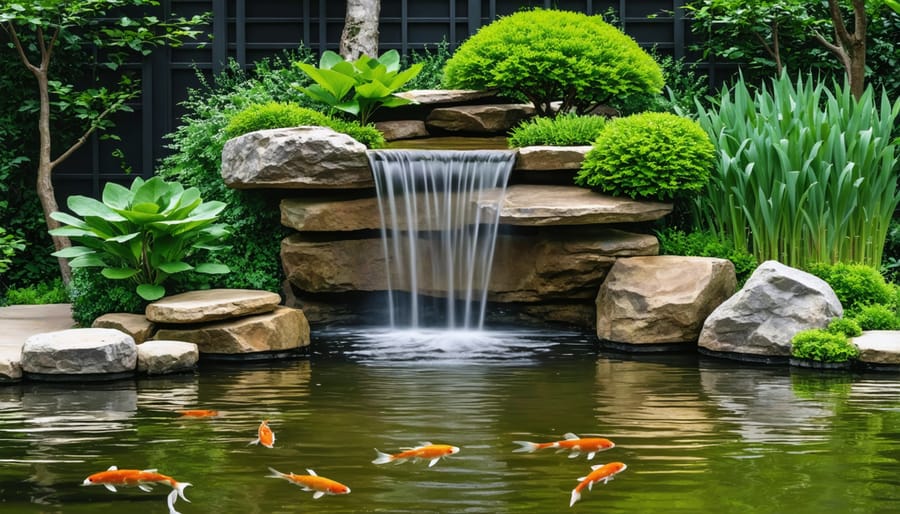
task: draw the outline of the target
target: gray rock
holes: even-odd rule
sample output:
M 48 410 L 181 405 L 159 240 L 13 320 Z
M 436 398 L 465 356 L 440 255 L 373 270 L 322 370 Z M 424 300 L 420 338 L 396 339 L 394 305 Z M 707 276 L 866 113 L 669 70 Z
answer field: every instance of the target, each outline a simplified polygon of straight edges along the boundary
M 597 335 L 601 340 L 638 345 L 696 342 L 704 322 L 708 315 L 735 292 L 736 278 L 733 264 L 726 259 L 673 256 L 649 256 L 618 259 L 601 286 L 596 299 L 596 317 Z
M 151 340 L 137 346 L 138 355 L 137 368 L 138 372 L 150 375 L 158 375 L 188 371 L 195 368 L 199 359 L 199 350 L 196 344 L 182 341 L 162 340 Z
M 427 137 L 429 133 L 426 128 L 424 122 L 420 120 L 399 120 L 395 121 L 384 121 L 375 123 L 375 128 L 382 132 L 386 141 L 391 141 Z
M 137 363 L 137 349 L 132 337 L 118 330 L 101 328 L 80 328 L 32 335 L 26 341 L 22 349 L 22 368 L 26 376 L 30 374 L 53 375 L 88 375 L 117 374 L 134 371 Z
M 490 133 L 505 133 L 533 114 L 534 110 L 531 105 L 521 104 L 491 104 L 487 105 L 470 105 L 436 108 L 428 116 L 425 123 L 429 130 L 436 129 L 452 132 L 477 133 L 485 134 Z
M 715 309 L 705 321 L 697 346 L 701 352 L 741 360 L 786 361 L 790 354 L 791 338 L 802 329 L 824 328 L 831 319 L 842 316 L 843 309 L 833 290 L 825 281 L 808 273 L 786 266 L 775 261 L 766 261 L 757 268 L 742 289 Z
M 223 149 L 221 174 L 226 184 L 236 189 L 260 188 L 302 189 L 306 188 L 325 189 L 349 189 L 373 187 L 374 183 L 369 166 L 365 146 L 349 136 L 324 127 L 293 127 L 252 132 L 227 141 Z
M 166 297 L 148 305 L 146 309 L 146 318 L 153 322 L 167 324 L 192 324 L 234 318 L 273 311 L 281 301 L 280 295 L 268 291 L 241 289 L 213 289 L 192 291 Z
M 557 170 L 576 170 L 580 169 L 585 156 L 592 146 L 533 146 L 518 148 L 517 157 L 514 167 L 515 170 L 528 171 Z
M 19 346 L 5 346 L 0 346 L 0 383 L 7 382 L 15 382 L 21 380 L 23 373 L 21 364 L 22 352 Z
M 900 366 L 900 331 L 881 330 L 877 331 L 866 331 L 860 336 L 852 338 L 852 342 L 859 348 L 860 352 L 859 361 L 866 364 L 875 365 L 876 367 L 889 366 Z
M 151 337 L 156 328 L 154 323 L 148 320 L 145 315 L 126 313 L 109 313 L 101 316 L 94 320 L 92 324 L 92 328 L 104 328 L 115 329 L 130 335 L 134 338 L 135 343 L 139 345 Z

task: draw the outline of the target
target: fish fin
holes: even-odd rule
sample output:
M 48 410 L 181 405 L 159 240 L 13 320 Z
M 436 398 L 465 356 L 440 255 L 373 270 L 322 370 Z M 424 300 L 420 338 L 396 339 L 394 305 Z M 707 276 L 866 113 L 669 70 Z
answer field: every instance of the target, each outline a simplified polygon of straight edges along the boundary
M 539 444 L 527 441 L 513 441 L 513 443 L 519 445 L 519 448 L 514 449 L 513 452 L 526 452 L 530 453 L 536 451 L 538 448 Z
M 261 445 L 267 448 L 274 448 L 274 444 L 263 444 Z
M 142 470 L 143 472 L 150 473 L 157 473 L 158 471 L 158 469 L 156 468 L 151 468 L 153 469 L 148 469 Z
M 580 477 L 576 479 L 576 480 L 580 482 L 581 481 L 585 480 L 588 477 L 584 476 L 586 477 Z
M 593 470 L 595 470 L 603 466 L 603 464 L 598 464 L 596 465 L 592 465 L 591 468 Z
M 575 503 L 581 499 L 581 495 L 577 489 L 573 489 L 571 496 L 570 503 L 570 507 L 572 507 Z
M 255 439 L 248 443 L 248 446 L 252 445 L 256 445 L 260 443 L 260 439 L 258 438 Z
M 419 447 L 431 446 L 433 442 L 427 441 L 417 443 L 420 445 Z
M 316 491 L 313 495 L 313 499 L 318 499 L 324 496 L 325 494 L 324 492 L 320 491 Z
M 564 439 L 569 440 L 579 439 L 579 435 L 578 437 L 576 434 L 569 432 L 564 434 Z
M 106 489 L 113 492 L 117 492 L 117 490 L 114 485 L 108 484 L 103 484 Z
M 435 465 L 440 459 L 440 457 L 432 458 L 428 465 L 428 467 L 431 467 Z
M 306 470 L 309 475 L 314 476 L 318 476 L 314 470 L 307 468 Z
M 175 510 L 174 505 L 178 495 L 178 490 L 174 489 L 167 495 L 167 505 L 169 509 L 169 514 L 180 514 L 179 511 Z
M 376 459 L 371 462 L 374 464 L 384 464 L 393 461 L 393 456 L 386 453 L 381 452 L 377 449 L 374 449 L 377 455 Z
M 581 452 L 577 450 L 573 450 L 568 456 L 569 459 L 578 458 L 576 457 L 580 456 Z
M 267 477 L 276 478 L 283 478 L 287 475 L 278 471 L 273 468 L 269 467 L 270 474 L 265 476 Z
M 587 456 L 587 460 L 592 460 L 596 454 L 596 452 L 589 452 Z
M 107 469 L 107 471 L 111 471 L 118 470 L 117 466 L 113 465 Z
M 138 487 L 141 490 L 145 492 L 150 492 L 153 490 L 152 486 L 151 486 L 147 484 L 139 484 Z
M 592 491 L 592 487 L 594 483 L 595 482 L 588 482 L 588 487 L 589 491 Z
M 185 488 L 192 485 L 191 483 L 183 482 L 176 482 L 174 486 L 175 490 L 180 498 L 184 500 L 189 503 L 191 502 L 184 496 L 184 492 Z

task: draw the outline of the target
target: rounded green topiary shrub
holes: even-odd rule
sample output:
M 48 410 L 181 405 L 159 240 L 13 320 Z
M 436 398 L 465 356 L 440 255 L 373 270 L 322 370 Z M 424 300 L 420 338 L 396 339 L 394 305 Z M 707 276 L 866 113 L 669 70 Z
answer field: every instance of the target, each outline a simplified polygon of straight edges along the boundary
M 807 267 L 807 271 L 824 280 L 831 286 L 846 312 L 852 317 L 856 313 L 864 306 L 873 304 L 892 305 L 895 301 L 896 296 L 894 288 L 886 282 L 880 272 L 873 267 L 861 264 L 834 263 L 836 264 L 816 263 Z
M 859 349 L 842 333 L 833 333 L 829 331 L 820 329 L 803 330 L 796 334 L 792 339 L 791 356 L 800 359 L 807 359 L 822 362 L 846 362 L 859 357 Z
M 566 113 L 553 118 L 537 117 L 527 121 L 512 130 L 508 143 L 511 148 L 518 148 L 538 145 L 561 146 L 569 146 L 588 145 L 592 144 L 606 124 L 606 118 L 594 115 L 580 115 L 573 113 Z
M 648 112 L 611 120 L 607 123 L 583 161 L 581 169 L 575 178 L 575 184 L 591 187 L 615 195 L 652 199 L 666 200 L 689 195 L 699 191 L 708 183 L 715 156 L 715 148 L 706 133 L 697 122 L 673 114 Z
M 321 126 L 331 128 L 337 132 L 346 134 L 363 144 L 368 148 L 380 148 L 384 146 L 383 134 L 372 126 L 362 126 L 355 122 L 336 119 L 314 110 L 290 103 L 269 102 L 260 104 L 252 104 L 234 114 L 229 120 L 225 128 L 225 134 L 227 138 L 233 138 L 253 131 L 277 128 L 304 126 Z
M 572 110 L 583 115 L 599 104 L 620 107 L 641 98 L 660 94 L 664 83 L 661 69 L 654 59 L 631 38 L 597 16 L 565 11 L 536 9 L 512 14 L 483 27 L 461 45 L 447 63 L 444 72 L 444 85 L 449 88 L 498 89 L 500 93 L 524 101 L 532 101 L 539 116 L 553 116 L 552 101 L 562 101 L 561 113 Z

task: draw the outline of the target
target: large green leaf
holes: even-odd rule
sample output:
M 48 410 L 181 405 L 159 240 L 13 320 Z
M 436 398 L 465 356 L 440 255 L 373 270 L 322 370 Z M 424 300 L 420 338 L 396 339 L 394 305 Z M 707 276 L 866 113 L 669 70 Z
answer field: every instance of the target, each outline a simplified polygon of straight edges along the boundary
M 83 217 L 90 216 L 96 216 L 109 221 L 122 221 L 122 217 L 109 207 L 95 199 L 79 195 L 73 195 L 68 198 L 67 203 L 70 210 Z
M 176 262 L 170 262 L 158 265 L 158 268 L 166 273 L 170 274 L 174 274 L 194 269 L 194 267 L 182 261 Z
M 355 80 L 341 73 L 333 71 L 329 69 L 319 69 L 311 65 L 304 63 L 297 63 L 298 68 L 299 67 L 322 88 L 334 97 L 339 100 L 343 99 L 356 84 Z
M 133 195 L 129 189 L 117 183 L 109 182 L 104 187 L 102 195 L 102 202 L 114 209 L 124 209 L 128 207 L 133 197 Z
M 50 255 L 63 258 L 71 258 L 83 256 L 88 255 L 95 253 L 95 250 L 87 247 L 81 246 L 72 246 L 55 252 Z
M 137 205 L 147 203 L 159 204 L 163 198 L 167 198 L 174 187 L 173 183 L 168 183 L 159 177 L 154 177 L 148 180 L 135 191 L 132 205 Z M 178 188 L 182 188 L 179 184 Z
M 65 224 L 84 229 L 88 228 L 87 224 L 82 220 L 78 218 L 61 211 L 50 213 L 50 217 L 55 220 Z
M 230 269 L 226 265 L 217 263 L 203 263 L 196 266 L 195 271 L 200 273 L 209 274 L 222 274 L 229 273 Z
M 335 52 L 330 50 L 325 50 L 320 59 L 319 67 L 323 69 L 331 69 L 336 65 L 345 61 L 342 56 Z
M 131 278 L 138 274 L 140 271 L 136 269 L 128 268 L 105 268 L 100 272 L 103 276 L 109 279 L 116 280 L 122 280 Z
M 379 57 L 378 60 L 379 63 L 385 66 L 388 71 L 393 72 L 399 70 L 400 64 L 400 56 L 398 50 L 393 49 L 386 52 Z
M 150 284 L 141 284 L 137 286 L 136 291 L 142 298 L 148 301 L 155 301 L 165 296 L 166 291 L 164 287 L 160 285 Z
M 73 268 L 86 267 L 98 267 L 96 266 L 104 267 L 108 265 L 101 257 L 96 254 L 86 255 L 74 258 L 69 261 L 69 265 Z

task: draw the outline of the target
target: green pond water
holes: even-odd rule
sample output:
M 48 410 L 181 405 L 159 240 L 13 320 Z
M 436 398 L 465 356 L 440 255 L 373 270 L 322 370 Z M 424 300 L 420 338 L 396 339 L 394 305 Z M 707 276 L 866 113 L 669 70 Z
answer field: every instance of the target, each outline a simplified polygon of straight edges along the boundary
M 550 332 L 461 333 L 452 336 L 359 330 L 318 333 L 307 359 L 248 365 L 202 365 L 197 374 L 89 385 L 27 383 L 0 387 L 0 512 L 22 514 L 124 512 L 166 514 L 166 486 L 147 492 L 125 487 L 116 492 L 80 485 L 88 475 L 110 467 L 152 469 L 193 484 L 174 506 L 182 513 L 423 513 L 599 512 L 606 513 L 900 513 L 900 377 L 893 374 L 824 373 L 800 369 L 749 366 L 692 355 L 625 355 L 598 350 L 592 336 Z M 514 440 L 549 441 L 561 439 L 566 432 L 610 438 L 617 446 L 589 460 L 551 452 L 514 453 Z M 423 441 L 458 445 L 462 451 L 430 467 L 424 462 L 374 466 L 375 448 L 391 453 Z M 282 480 L 266 478 L 269 468 L 301 474 L 308 468 L 351 487 L 350 495 L 317 498 Z M 594 464 L 621 461 L 629 467 L 608 484 L 598 484 L 570 509 L 569 493 Z M 276 436 L 274 449 L 248 445 L 262 419 L 269 419 Z M 218 409 L 218 418 L 181 419 L 180 409 Z

